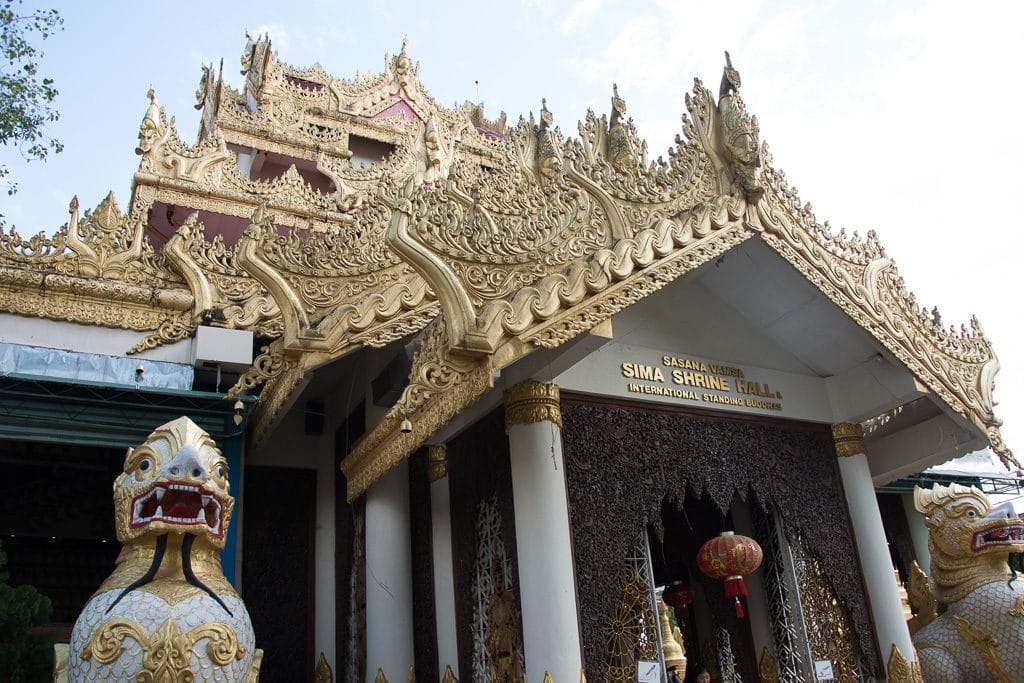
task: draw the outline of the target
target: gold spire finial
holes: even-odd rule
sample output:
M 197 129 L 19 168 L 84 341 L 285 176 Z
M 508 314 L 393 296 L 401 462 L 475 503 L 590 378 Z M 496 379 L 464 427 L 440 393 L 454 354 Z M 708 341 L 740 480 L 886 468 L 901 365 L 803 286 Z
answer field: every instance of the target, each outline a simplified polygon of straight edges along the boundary
M 668 614 L 668 608 L 665 602 L 659 598 L 658 605 L 662 638 L 663 656 L 666 668 L 670 671 L 675 670 L 680 676 L 685 675 L 687 661 L 683 649 L 674 637 Z

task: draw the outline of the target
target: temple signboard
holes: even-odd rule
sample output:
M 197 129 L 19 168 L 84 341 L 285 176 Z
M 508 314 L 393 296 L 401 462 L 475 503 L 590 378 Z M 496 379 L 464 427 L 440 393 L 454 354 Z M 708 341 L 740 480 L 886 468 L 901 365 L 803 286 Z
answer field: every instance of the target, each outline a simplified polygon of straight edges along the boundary
M 820 422 L 832 422 L 831 408 L 824 380 L 819 377 L 706 358 L 687 354 L 619 344 L 613 342 L 562 375 L 556 380 L 563 389 L 635 399 Z

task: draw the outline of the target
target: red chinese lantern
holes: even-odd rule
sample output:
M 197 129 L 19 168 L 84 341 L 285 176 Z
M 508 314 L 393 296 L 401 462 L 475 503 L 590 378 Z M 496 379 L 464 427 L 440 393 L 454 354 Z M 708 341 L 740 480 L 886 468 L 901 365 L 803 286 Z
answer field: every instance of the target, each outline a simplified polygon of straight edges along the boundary
M 731 531 L 724 531 L 720 535 L 709 540 L 698 550 L 697 563 L 702 572 L 714 579 L 724 580 L 726 597 L 735 599 L 736 614 L 739 619 L 745 618 L 739 596 L 747 596 L 747 591 L 743 577 L 752 573 L 758 569 L 763 559 L 763 553 L 758 543 L 749 537 L 738 535 Z
M 692 589 L 679 580 L 673 580 L 669 584 L 664 590 L 662 594 L 662 600 L 669 606 L 673 608 L 676 621 L 680 628 L 682 634 L 685 636 L 686 630 L 686 620 L 688 616 L 688 606 L 694 602 L 694 594 Z

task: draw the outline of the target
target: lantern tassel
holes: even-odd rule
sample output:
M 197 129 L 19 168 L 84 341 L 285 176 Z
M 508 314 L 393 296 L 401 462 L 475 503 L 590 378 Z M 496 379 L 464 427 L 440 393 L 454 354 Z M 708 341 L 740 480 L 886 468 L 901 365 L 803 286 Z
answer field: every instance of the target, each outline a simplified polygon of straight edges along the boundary
M 735 597 L 735 612 L 738 620 L 744 620 L 744 612 L 741 601 L 740 601 L 739 597 Z
M 747 590 L 742 576 L 731 576 L 727 578 L 726 577 L 724 586 L 725 594 L 729 598 L 741 596 L 746 597 L 747 595 Z

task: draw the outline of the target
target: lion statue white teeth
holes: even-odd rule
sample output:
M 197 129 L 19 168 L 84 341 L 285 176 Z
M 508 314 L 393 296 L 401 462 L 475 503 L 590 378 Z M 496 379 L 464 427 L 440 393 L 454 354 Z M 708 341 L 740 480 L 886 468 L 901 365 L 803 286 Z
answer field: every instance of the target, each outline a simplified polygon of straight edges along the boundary
M 934 599 L 948 609 L 913 635 L 924 680 L 945 682 L 1010 681 L 1024 679 L 1024 580 L 1014 581 L 1007 561 L 1011 553 L 1024 552 L 1024 523 L 1007 508 L 993 509 L 987 497 L 976 488 L 954 484 L 948 487 L 936 485 L 930 490 L 915 488 L 915 507 L 926 516 L 932 572 L 929 584 Z
M 114 571 L 91 598 L 74 624 L 66 663 L 58 662 L 58 670 L 66 670 L 70 681 L 136 681 L 140 683 L 170 681 L 257 681 L 263 651 L 256 649 L 252 625 L 244 604 L 222 573 L 220 559 L 235 500 L 229 494 L 227 463 L 210 436 L 185 416 L 158 427 L 139 448 L 127 450 L 123 472 L 114 482 L 115 523 L 118 538 L 123 545 Z

